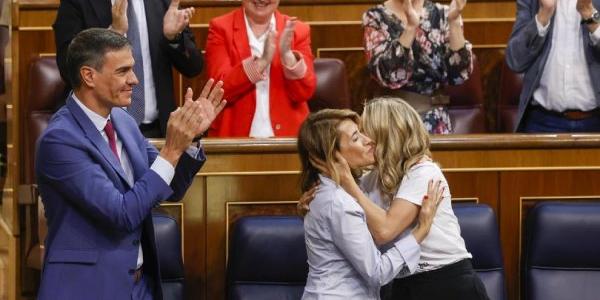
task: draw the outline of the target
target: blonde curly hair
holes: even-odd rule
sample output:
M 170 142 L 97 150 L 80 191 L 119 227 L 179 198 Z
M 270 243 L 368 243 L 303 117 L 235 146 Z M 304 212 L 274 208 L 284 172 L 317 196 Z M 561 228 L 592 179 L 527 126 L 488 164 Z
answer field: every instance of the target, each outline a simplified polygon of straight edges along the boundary
M 376 168 L 378 172 L 378 182 L 382 192 L 382 198 L 389 202 L 399 186 L 403 177 L 413 165 L 420 161 L 425 156 L 431 156 L 429 135 L 423 124 L 419 114 L 406 102 L 400 98 L 388 97 L 377 97 L 366 103 L 362 116 L 362 127 L 366 135 L 375 141 Z

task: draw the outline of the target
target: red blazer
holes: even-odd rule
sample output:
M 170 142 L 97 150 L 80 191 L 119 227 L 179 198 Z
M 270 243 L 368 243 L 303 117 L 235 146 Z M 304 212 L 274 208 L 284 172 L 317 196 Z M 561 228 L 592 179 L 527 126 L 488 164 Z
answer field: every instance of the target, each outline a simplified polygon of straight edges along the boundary
M 205 61 L 207 65 L 208 76 L 224 82 L 225 99 L 229 102 L 221 114 L 213 123 L 209 132 L 209 136 L 227 137 L 235 137 L 249 136 L 252 121 L 255 110 L 256 100 L 255 85 L 248 79 L 241 62 L 251 56 L 242 7 L 210 21 L 205 52 Z M 307 68 L 304 78 L 293 80 L 285 78 L 278 48 L 272 60 L 270 70 L 270 115 L 272 126 L 275 136 L 297 136 L 300 125 L 309 113 L 307 102 L 313 94 L 316 86 L 316 79 L 314 74 L 313 57 L 311 51 L 309 26 L 301 22 L 297 22 L 291 49 L 301 53 L 304 58 Z M 283 30 L 288 16 L 275 11 L 276 28 L 279 35 Z

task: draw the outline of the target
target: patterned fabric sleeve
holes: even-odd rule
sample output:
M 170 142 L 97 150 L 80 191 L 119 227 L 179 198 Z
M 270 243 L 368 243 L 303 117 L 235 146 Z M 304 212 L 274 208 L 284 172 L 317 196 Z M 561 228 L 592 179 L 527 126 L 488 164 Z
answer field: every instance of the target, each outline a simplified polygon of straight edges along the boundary
M 372 76 L 383 86 L 394 89 L 400 88 L 408 83 L 412 75 L 414 66 L 414 58 L 412 49 L 403 47 L 400 43 L 398 37 L 392 37 L 384 20 L 384 17 L 380 10 L 368 10 L 363 16 L 365 53 L 368 61 L 368 67 Z
M 450 85 L 459 85 L 464 83 L 469 77 L 473 69 L 473 61 L 472 46 L 470 42 L 466 41 L 465 46 L 455 51 L 450 48 L 450 40 L 449 42 L 450 35 L 449 24 L 447 21 L 447 17 L 449 10 L 449 6 L 445 5 L 443 6 L 444 14 L 443 23 L 443 28 L 445 28 L 445 35 L 446 47 L 445 60 L 447 68 L 447 80 Z

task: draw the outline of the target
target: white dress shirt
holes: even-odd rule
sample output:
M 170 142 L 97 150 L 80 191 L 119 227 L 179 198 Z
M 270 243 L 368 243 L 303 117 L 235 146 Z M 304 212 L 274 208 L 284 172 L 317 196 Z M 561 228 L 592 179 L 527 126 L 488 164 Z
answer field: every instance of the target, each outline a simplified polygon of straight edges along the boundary
M 576 110 L 587 111 L 595 109 L 598 105 L 593 89 L 584 50 L 589 45 L 584 45 L 580 21 L 581 17 L 576 8 L 577 0 L 562 0 L 557 2 L 553 23 L 552 44 L 547 60 L 542 73 L 539 85 L 533 95 L 533 101 L 550 111 L 562 112 L 569 110 Z M 543 37 L 548 33 L 550 22 L 544 27 L 535 16 L 539 35 Z M 600 40 L 600 27 L 590 34 L 591 41 L 595 46 Z
M 273 137 L 274 133 L 271 122 L 270 115 L 270 91 L 270 64 L 266 67 L 265 72 L 266 78 L 255 83 L 256 97 L 256 107 L 252 122 L 249 136 L 259 138 Z M 252 57 L 261 57 L 263 53 L 265 41 L 267 37 L 267 32 L 263 33 L 259 38 L 255 37 L 245 13 L 244 14 L 247 34 Z M 275 18 L 273 14 L 270 23 L 270 28 L 275 31 Z
M 451 203 L 451 194 L 447 181 L 438 165 L 430 161 L 424 161 L 413 165 L 404 176 L 392 201 L 400 201 L 405 200 L 421 207 L 423 198 L 427 193 L 429 180 L 441 180 L 444 191 L 441 202 L 438 208 L 428 235 L 421 243 L 421 254 L 417 268 L 414 273 L 420 273 L 434 270 L 468 258 L 472 258 L 471 254 L 467 251 L 464 240 L 461 236 L 458 220 L 453 211 Z M 378 171 L 374 170 L 361 178 L 361 187 L 365 192 L 367 197 L 379 206 L 387 211 L 390 207 L 390 203 L 381 197 L 382 193 L 378 181 Z M 410 233 L 415 224 L 408 228 L 397 238 L 402 238 Z M 400 278 L 412 275 L 404 270 L 397 275 Z M 390 246 L 386 245 L 380 248 L 385 249 Z
M 143 61 L 144 81 L 144 96 L 145 100 L 144 111 L 144 118 L 142 123 L 147 124 L 154 122 L 158 117 L 158 112 L 156 95 L 155 84 L 153 77 L 152 65 L 150 53 L 148 28 L 146 18 L 145 8 L 143 0 L 130 0 L 137 18 L 141 46 L 142 46 L 141 52 Z M 111 0 L 113 6 L 116 0 Z
M 411 272 L 415 271 L 420 255 L 420 248 L 412 234 L 406 236 L 395 243 L 384 254 L 378 250 L 368 229 L 364 211 L 357 202 L 331 179 L 323 176 L 319 176 L 320 184 L 313 200 L 310 204 L 310 210 L 304 220 L 305 237 L 309 268 L 307 281 L 302 299 L 338 299 L 342 300 L 356 299 L 375 300 L 380 299 L 380 287 L 393 279 L 406 266 Z
M 123 144 L 119 137 L 115 128 L 115 138 L 118 156 L 129 186 L 134 186 L 134 179 L 133 168 L 126 151 L 124 151 Z M 109 118 L 105 118 L 91 110 L 80 101 L 74 93 L 72 96 L 75 101 L 92 122 L 96 128 L 100 133 L 105 141 L 108 143 L 108 138 L 104 129 Z M 155 172 L 164 180 L 167 185 L 170 185 L 175 173 L 174 167 L 167 161 L 160 156 L 157 156 L 150 168 Z M 143 265 L 143 254 L 141 244 L 139 246 L 136 268 L 138 269 Z

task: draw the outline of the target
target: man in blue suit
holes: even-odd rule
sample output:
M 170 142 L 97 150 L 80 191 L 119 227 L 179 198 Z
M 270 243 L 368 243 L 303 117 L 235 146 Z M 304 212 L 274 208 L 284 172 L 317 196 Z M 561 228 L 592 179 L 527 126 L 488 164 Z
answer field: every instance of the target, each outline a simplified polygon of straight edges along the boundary
M 506 51 L 506 61 L 509 67 L 516 72 L 524 74 L 523 85 L 517 117 L 517 131 L 526 132 L 595 132 L 600 130 L 600 14 L 597 10 L 600 6 L 600 0 L 517 0 L 517 18 Z
M 165 146 L 159 151 L 144 138 L 134 120 L 123 108 L 129 105 L 133 86 L 139 82 L 133 71 L 134 61 L 130 45 L 125 37 L 107 29 L 88 29 L 78 34 L 70 44 L 67 55 L 68 77 L 73 90 L 66 103 L 52 118 L 47 128 L 38 141 L 36 157 L 36 175 L 48 223 L 45 257 L 38 297 L 42 299 L 162 299 L 151 211 L 160 201 L 181 199 L 205 159 L 201 145 L 192 143 L 194 138 L 206 130 L 225 104 L 221 82 L 214 85 L 212 79 L 207 83 L 198 99 L 193 101 L 191 88 L 186 92 L 184 105 L 172 113 L 168 121 Z

